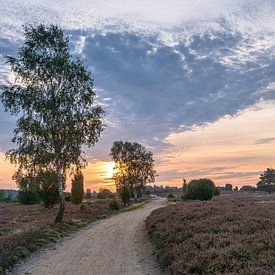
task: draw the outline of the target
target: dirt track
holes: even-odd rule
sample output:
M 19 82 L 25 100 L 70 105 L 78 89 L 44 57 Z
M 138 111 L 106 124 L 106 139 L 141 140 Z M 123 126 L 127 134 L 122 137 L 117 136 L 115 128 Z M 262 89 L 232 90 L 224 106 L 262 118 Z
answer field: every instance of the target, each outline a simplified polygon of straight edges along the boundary
M 108 275 L 125 274 L 161 274 L 152 255 L 151 246 L 146 234 L 144 221 L 151 211 L 164 205 L 164 199 L 155 199 L 147 204 L 142 208 L 119 214 L 107 219 L 96 222 L 88 226 L 84 229 L 76 233 L 71 238 L 65 238 L 62 242 L 57 244 L 54 248 L 45 250 L 35 254 L 28 260 L 11 273 L 13 274 L 26 274 L 53 275 L 78 274 L 82 275 L 89 274 L 104 274 Z

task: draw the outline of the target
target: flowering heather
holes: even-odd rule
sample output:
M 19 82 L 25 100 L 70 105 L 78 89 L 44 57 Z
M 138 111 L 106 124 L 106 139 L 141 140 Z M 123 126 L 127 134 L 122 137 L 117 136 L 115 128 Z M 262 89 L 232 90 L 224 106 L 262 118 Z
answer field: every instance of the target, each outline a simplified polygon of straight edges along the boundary
M 228 192 L 217 197 L 210 201 L 203 202 L 199 201 L 193 201 L 181 202 L 153 211 L 147 220 L 147 228 L 156 252 L 157 257 L 162 268 L 172 274 L 218 274 L 222 273 L 229 274 L 271 274 L 275 273 L 275 195 L 269 195 L 262 193 L 253 193 L 249 194 L 233 192 Z
M 97 201 L 85 203 L 83 209 L 81 210 L 79 205 L 74 205 L 68 202 L 66 206 L 66 210 L 64 216 L 64 223 L 59 225 L 52 224 L 55 218 L 58 206 L 57 205 L 52 209 L 45 209 L 40 205 L 24 205 L 13 203 L 0 203 L 0 275 L 5 269 L 9 268 L 19 260 L 25 257 L 30 253 L 38 249 L 44 245 L 61 237 L 73 230 L 84 225 L 89 222 L 112 213 L 109 207 L 111 200 L 97 200 Z

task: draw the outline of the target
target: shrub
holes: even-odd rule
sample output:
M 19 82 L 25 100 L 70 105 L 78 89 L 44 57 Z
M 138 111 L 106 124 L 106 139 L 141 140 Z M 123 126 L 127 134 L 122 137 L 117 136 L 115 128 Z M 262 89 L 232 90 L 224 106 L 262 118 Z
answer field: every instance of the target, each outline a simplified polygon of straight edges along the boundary
M 243 185 L 240 189 L 241 192 L 252 192 L 256 191 L 256 188 L 254 186 L 246 185 L 244 187 Z
M 70 202 L 71 200 L 71 193 L 67 192 L 65 192 L 65 201 Z
M 120 197 L 122 201 L 124 206 L 128 206 L 130 205 L 130 201 L 131 193 L 128 187 L 126 186 L 121 187 L 118 191 L 119 197 Z
M 58 187 L 58 183 L 57 176 L 55 171 L 51 169 L 47 170 L 41 170 L 34 174 L 28 174 L 16 173 L 15 178 L 17 183 L 19 187 L 23 192 L 20 199 L 22 201 L 28 201 L 28 200 L 32 201 L 31 197 L 39 197 L 39 199 L 34 199 L 36 202 L 40 200 L 42 201 L 45 208 L 52 208 L 53 205 L 59 201 Z M 63 188 L 65 188 L 65 184 L 64 182 Z
M 120 207 L 118 202 L 115 200 L 113 200 L 109 205 L 110 209 L 113 210 L 119 210 Z
M 232 191 L 233 190 L 233 186 L 231 184 L 227 183 L 225 186 L 225 191 Z
M 174 199 L 175 198 L 173 194 L 171 193 L 169 193 L 167 197 L 169 199 Z
M 87 208 L 86 204 L 82 203 L 80 205 L 80 210 L 83 211 L 87 210 Z
M 110 190 L 106 189 L 100 189 L 98 195 L 97 193 L 97 198 L 100 199 L 105 199 L 114 198 L 114 195 Z
M 218 188 L 216 187 L 215 186 L 214 193 L 213 195 L 216 196 L 220 195 L 220 192 Z
M 38 193 L 34 191 L 30 190 L 19 190 L 18 195 L 18 202 L 22 204 L 26 204 L 29 205 L 37 203 L 40 201 L 39 198 Z
M 208 200 L 212 199 L 213 196 L 216 188 L 214 182 L 209 179 L 205 179 L 192 180 L 187 186 L 186 192 L 184 194 L 184 199 L 199 200 Z
M 92 197 L 91 189 L 88 188 L 86 191 L 84 198 L 87 199 L 91 199 Z
M 79 171 L 74 177 L 72 181 L 71 196 L 71 202 L 75 204 L 79 204 L 82 202 L 84 194 L 83 179 L 83 175 L 81 171 Z

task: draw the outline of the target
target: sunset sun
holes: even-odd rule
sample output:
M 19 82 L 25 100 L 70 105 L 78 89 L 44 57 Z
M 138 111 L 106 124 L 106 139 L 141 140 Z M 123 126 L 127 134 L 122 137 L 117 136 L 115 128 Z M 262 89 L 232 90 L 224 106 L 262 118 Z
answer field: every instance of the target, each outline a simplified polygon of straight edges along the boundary
M 113 171 L 115 164 L 114 162 L 110 162 L 106 163 L 104 168 L 105 170 L 105 177 L 109 179 L 113 177 Z

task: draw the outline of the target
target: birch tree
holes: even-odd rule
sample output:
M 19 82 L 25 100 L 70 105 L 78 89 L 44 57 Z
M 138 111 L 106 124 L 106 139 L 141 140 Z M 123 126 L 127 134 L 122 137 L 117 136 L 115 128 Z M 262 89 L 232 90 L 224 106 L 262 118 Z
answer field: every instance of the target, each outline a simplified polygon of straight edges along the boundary
M 93 146 L 97 141 L 104 127 L 102 120 L 104 112 L 100 106 L 95 105 L 95 93 L 93 89 L 93 80 L 89 71 L 80 59 L 74 58 L 70 55 L 69 40 L 64 34 L 61 28 L 55 25 L 46 26 L 42 24 L 35 26 L 24 26 L 25 34 L 25 43 L 18 53 L 18 57 L 7 57 L 7 62 L 15 76 L 14 82 L 2 87 L 1 99 L 6 111 L 18 116 L 17 122 L 12 141 L 18 146 L 6 153 L 12 164 L 17 164 L 19 173 L 34 174 L 41 170 L 55 169 L 58 180 L 58 189 L 60 200 L 60 207 L 55 222 L 62 222 L 65 206 L 63 183 L 65 176 L 74 169 L 78 170 L 87 164 L 83 154 L 82 145 Z

